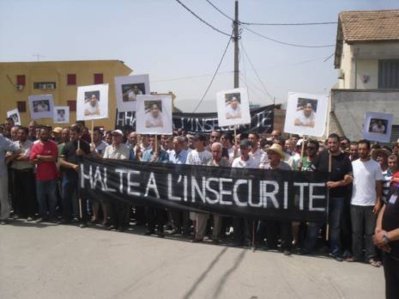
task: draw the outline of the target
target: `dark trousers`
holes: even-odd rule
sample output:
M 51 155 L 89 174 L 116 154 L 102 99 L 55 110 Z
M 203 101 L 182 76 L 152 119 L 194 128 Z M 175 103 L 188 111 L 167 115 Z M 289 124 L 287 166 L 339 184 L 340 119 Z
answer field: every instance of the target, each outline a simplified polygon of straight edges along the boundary
M 164 231 L 163 227 L 166 222 L 167 216 L 166 210 L 161 208 L 147 207 L 146 208 L 146 213 L 147 219 L 148 231 L 152 232 L 155 230 L 155 226 L 158 226 L 158 233 L 160 233 Z
M 371 258 L 375 257 L 375 247 L 372 238 L 376 224 L 376 216 L 373 212 L 373 206 L 358 206 L 352 205 L 351 208 L 352 234 L 352 247 L 354 260 L 355 259 L 359 261 L 363 259 L 362 250 L 363 252 L 363 240 L 364 238 L 365 256 L 367 260 Z
M 262 222 L 265 227 L 266 236 L 268 247 L 272 249 L 276 249 L 278 242 L 279 235 L 281 239 L 281 250 L 291 250 L 292 242 L 292 227 L 291 222 L 287 221 L 281 221 L 267 220 Z
M 383 259 L 384 270 L 385 280 L 385 287 L 386 299 L 395 299 L 399 298 L 399 259 L 395 259 L 393 258 L 388 254 L 384 254 Z
M 33 169 L 27 169 L 25 170 L 14 170 L 14 181 L 13 188 L 14 200 L 14 204 L 15 212 L 19 215 L 25 218 L 28 217 L 34 217 L 37 210 L 36 194 L 35 187 L 35 178 L 34 174 Z
M 64 176 L 62 183 L 62 191 L 63 195 L 62 197 L 63 215 L 64 219 L 68 221 L 74 218 L 80 218 L 82 222 L 87 222 L 87 201 L 80 196 L 80 192 L 79 183 L 78 177 L 70 177 Z
M 113 224 L 116 229 L 120 229 L 123 230 L 127 228 L 129 224 L 129 214 L 131 206 L 130 204 L 123 202 L 116 202 L 112 203 L 112 215 L 111 219 Z
M 238 217 L 234 217 L 233 219 L 234 239 L 234 243 L 241 246 L 250 244 L 252 239 L 252 226 L 253 224 L 251 220 L 246 218 Z

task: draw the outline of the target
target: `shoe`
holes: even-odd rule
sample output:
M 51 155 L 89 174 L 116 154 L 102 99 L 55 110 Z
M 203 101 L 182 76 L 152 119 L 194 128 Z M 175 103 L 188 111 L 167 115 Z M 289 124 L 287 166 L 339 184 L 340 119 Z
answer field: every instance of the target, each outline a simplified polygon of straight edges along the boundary
M 329 256 L 339 262 L 342 262 L 343 260 L 343 259 L 339 254 L 329 253 Z
M 306 249 L 302 248 L 300 250 L 299 248 L 298 255 L 310 255 L 311 253 L 312 252 Z
M 375 258 L 370 258 L 368 261 L 368 263 L 374 267 L 378 267 L 377 268 L 382 266 L 382 265 L 381 261 L 377 260 L 373 259 Z
M 194 243 L 199 243 L 203 242 L 203 239 L 194 238 L 191 242 Z
M 164 238 L 165 236 L 163 232 L 158 232 L 157 234 L 159 238 Z
M 284 250 L 283 253 L 284 255 L 289 256 L 291 255 L 291 251 L 289 250 Z
M 154 234 L 154 231 L 150 230 L 152 231 L 147 231 L 143 234 L 148 236 Z
M 27 217 L 26 221 L 29 222 L 33 221 L 33 218 L 31 217 Z
M 0 220 L 0 225 L 5 225 L 9 224 L 8 220 Z
M 82 223 L 78 226 L 81 228 L 86 228 L 88 226 L 87 223 Z

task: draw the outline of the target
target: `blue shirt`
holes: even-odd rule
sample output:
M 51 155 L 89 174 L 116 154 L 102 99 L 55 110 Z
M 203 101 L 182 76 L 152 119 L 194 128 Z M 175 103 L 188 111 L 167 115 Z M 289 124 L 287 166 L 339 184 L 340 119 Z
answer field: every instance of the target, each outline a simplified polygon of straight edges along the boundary
M 187 157 L 188 155 L 188 151 L 184 149 L 177 154 L 176 154 L 175 150 L 172 150 L 169 154 L 169 161 L 174 164 L 186 164 Z
M 166 151 L 162 150 L 159 151 L 157 159 L 153 160 L 153 154 L 155 154 L 152 149 L 148 149 L 150 150 L 145 150 L 143 154 L 142 161 L 147 162 L 161 162 L 165 163 L 169 162 L 169 156 Z

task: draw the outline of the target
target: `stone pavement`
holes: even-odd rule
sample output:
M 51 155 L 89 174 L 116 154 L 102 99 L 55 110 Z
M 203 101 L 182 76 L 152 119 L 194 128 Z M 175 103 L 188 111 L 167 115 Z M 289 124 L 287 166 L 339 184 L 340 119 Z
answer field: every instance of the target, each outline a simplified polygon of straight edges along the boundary
M 277 252 L 270 252 L 205 244 L 195 244 L 182 240 L 144 236 L 136 230 L 122 233 L 93 228 L 81 229 L 75 226 L 25 223 L 21 221 L 8 225 L 0 226 L 0 298 L 158 298 L 252 298 L 355 298 L 369 299 L 384 298 L 384 280 L 382 268 L 374 268 L 365 264 L 338 262 L 328 258 L 292 255 L 287 257 Z

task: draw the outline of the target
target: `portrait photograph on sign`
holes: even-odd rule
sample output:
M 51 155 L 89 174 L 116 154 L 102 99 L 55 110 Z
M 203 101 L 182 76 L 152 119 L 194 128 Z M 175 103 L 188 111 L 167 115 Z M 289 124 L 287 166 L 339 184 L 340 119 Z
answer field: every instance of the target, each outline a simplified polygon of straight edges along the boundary
M 172 99 L 170 95 L 138 95 L 137 98 L 136 125 L 136 132 L 143 134 L 172 134 L 173 130 L 172 121 Z
M 284 128 L 284 132 L 294 134 L 319 137 L 323 136 L 326 127 L 328 103 L 328 97 L 325 95 L 319 95 L 299 93 L 289 93 L 288 98 L 285 122 Z
M 234 90 L 222 91 L 217 93 L 217 104 L 218 118 L 219 126 L 229 126 L 234 125 L 247 124 L 251 122 L 250 116 L 248 96 L 247 95 L 247 90 L 244 88 L 232 89 Z
M 69 119 L 70 115 L 69 106 L 55 106 L 54 109 L 53 122 L 56 123 L 65 123 L 63 124 L 69 123 Z
M 393 114 L 374 112 L 367 112 L 364 117 L 363 130 L 363 138 L 367 139 L 371 141 L 384 142 L 390 142 L 393 120 Z
M 53 95 L 49 94 L 45 94 L 47 95 L 33 95 L 29 96 L 29 105 L 31 117 L 31 119 L 35 120 L 36 119 L 49 118 L 53 118 L 53 110 L 54 106 L 53 101 Z
M 82 86 L 78 87 L 77 98 L 77 120 L 91 120 L 107 118 L 108 116 L 108 84 L 97 84 L 99 85 Z
M 7 111 L 7 118 L 11 118 L 13 121 L 15 125 L 22 125 L 21 120 L 18 109 L 17 108 L 9 111 Z
M 145 75 L 124 76 L 120 77 L 115 77 L 115 87 L 118 111 L 122 112 L 125 111 L 136 111 L 137 96 L 140 95 L 150 94 L 149 83 L 149 77 L 146 73 Z

